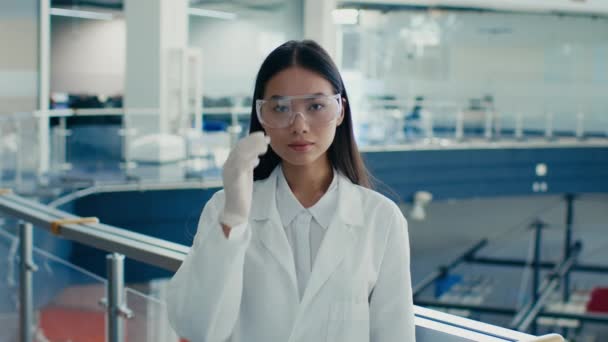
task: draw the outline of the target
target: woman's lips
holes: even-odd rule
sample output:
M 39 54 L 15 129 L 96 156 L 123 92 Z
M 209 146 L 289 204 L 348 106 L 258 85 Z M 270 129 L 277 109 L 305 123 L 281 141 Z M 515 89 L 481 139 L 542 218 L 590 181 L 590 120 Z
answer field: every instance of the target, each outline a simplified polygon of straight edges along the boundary
M 312 149 L 313 143 L 295 143 L 287 145 L 291 148 L 291 149 L 297 152 L 306 152 Z

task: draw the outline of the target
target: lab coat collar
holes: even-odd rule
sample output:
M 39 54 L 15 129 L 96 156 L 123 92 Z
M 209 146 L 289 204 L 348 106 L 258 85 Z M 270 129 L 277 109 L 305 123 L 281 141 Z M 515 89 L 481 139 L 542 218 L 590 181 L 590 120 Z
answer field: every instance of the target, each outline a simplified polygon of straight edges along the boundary
M 337 186 L 338 180 L 337 171 L 334 170 L 331 182 L 325 194 L 312 206 L 306 209 L 298 200 L 292 192 L 282 171 L 278 172 L 276 201 L 283 226 L 285 227 L 289 226 L 296 216 L 305 211 L 309 212 L 323 229 L 327 230 L 335 214 L 337 206 Z
M 276 202 L 277 208 L 278 209 L 282 224 L 285 227 L 289 226 L 298 214 L 306 210 L 297 199 L 291 190 L 285 178 L 280 166 L 276 166 L 279 170 L 277 173 Z
M 361 195 L 357 186 L 353 184 L 350 180 L 339 172 L 336 172 L 337 177 L 338 197 L 338 215 L 341 221 L 346 224 L 355 226 L 363 224 L 363 207 Z M 276 208 L 276 189 L 279 173 L 282 172 L 280 167 L 276 167 L 267 179 L 258 181 L 254 189 L 256 194 L 253 198 L 262 199 L 252 203 L 251 214 L 251 218 L 255 220 L 268 220 L 274 211 L 278 215 Z

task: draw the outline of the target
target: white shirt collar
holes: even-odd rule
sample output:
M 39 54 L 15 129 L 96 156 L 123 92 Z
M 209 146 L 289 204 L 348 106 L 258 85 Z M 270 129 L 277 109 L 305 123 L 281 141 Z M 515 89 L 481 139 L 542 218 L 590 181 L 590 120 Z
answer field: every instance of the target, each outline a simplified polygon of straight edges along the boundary
M 335 169 L 333 173 L 333 179 L 325 194 L 311 207 L 307 209 L 299 202 L 291 190 L 287 182 L 281 169 L 278 173 L 276 201 L 277 201 L 277 207 L 283 226 L 286 227 L 291 224 L 294 218 L 303 211 L 308 211 L 319 224 L 323 228 L 327 230 L 333 217 L 336 213 L 338 192 L 336 191 L 338 187 L 338 175 Z

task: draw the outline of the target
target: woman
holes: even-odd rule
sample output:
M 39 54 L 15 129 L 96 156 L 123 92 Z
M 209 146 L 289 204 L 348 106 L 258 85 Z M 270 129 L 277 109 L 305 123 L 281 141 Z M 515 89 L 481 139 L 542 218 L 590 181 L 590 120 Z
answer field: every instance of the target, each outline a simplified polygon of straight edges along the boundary
M 407 224 L 398 207 L 385 197 L 371 190 L 365 168 L 354 140 L 349 102 L 340 74 L 328 54 L 313 41 L 290 41 L 275 49 L 263 62 L 256 81 L 249 136 L 241 140 L 231 152 L 224 166 L 223 176 L 224 186 L 204 207 L 192 248 L 170 283 L 168 309 L 171 324 L 180 335 L 194 341 L 270 342 L 275 341 L 383 341 L 414 342 L 414 324 Z

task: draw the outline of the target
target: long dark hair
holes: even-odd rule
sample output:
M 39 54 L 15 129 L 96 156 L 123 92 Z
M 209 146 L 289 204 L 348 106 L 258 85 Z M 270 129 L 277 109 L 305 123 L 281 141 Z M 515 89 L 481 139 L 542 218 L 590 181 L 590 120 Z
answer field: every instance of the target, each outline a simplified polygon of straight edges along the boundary
M 263 98 L 267 82 L 276 74 L 290 67 L 296 66 L 304 68 L 317 73 L 331 83 L 336 94 L 339 93 L 343 99 L 344 115 L 343 122 L 337 127 L 334 139 L 327 152 L 330 163 L 335 169 L 350 179 L 352 183 L 371 188 L 370 177 L 360 154 L 354 138 L 353 128 L 350 104 L 342 78 L 336 66 L 327 52 L 316 42 L 309 40 L 289 41 L 278 47 L 269 54 L 262 64 L 256 79 L 251 112 L 250 133 L 264 130 L 256 115 L 255 100 Z M 268 152 L 261 157 L 259 165 L 254 169 L 254 180 L 266 179 L 282 160 L 269 146 Z

